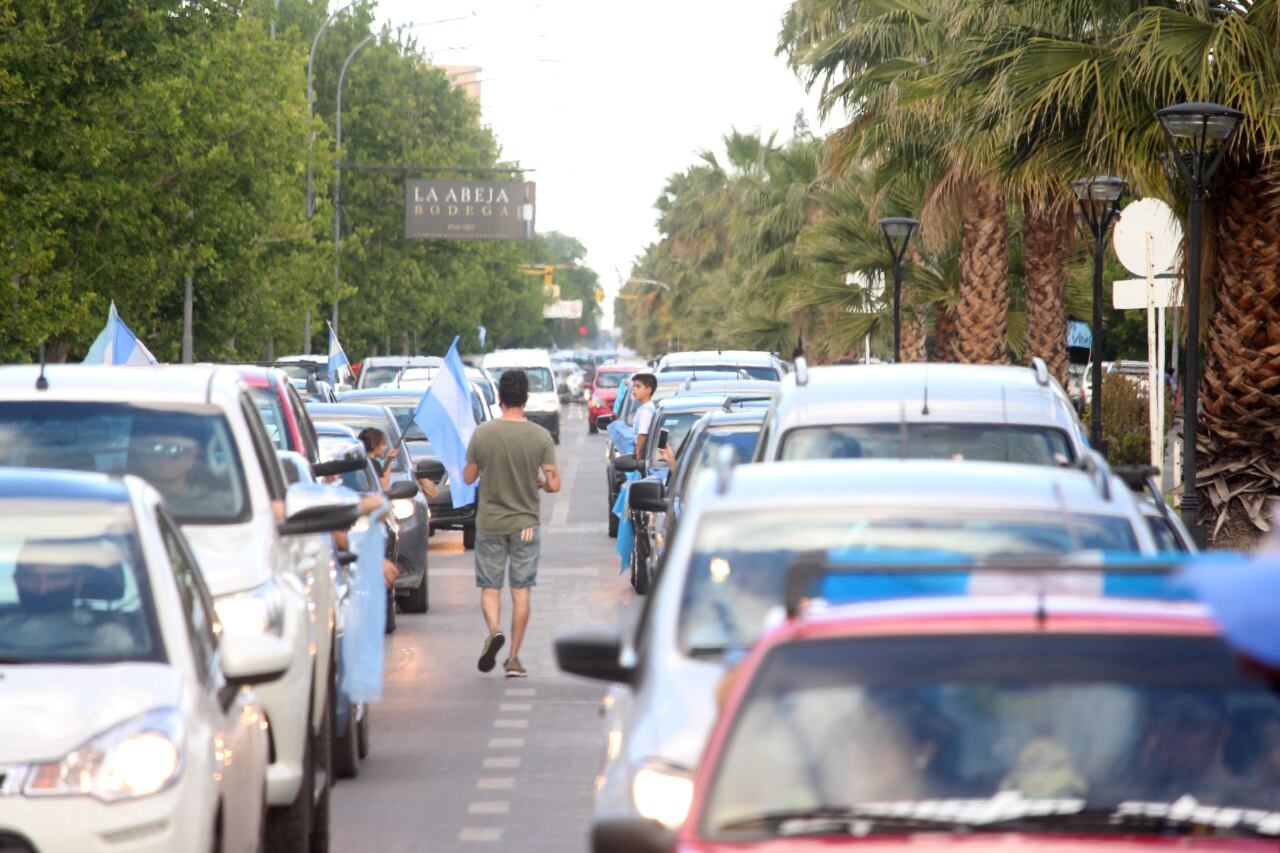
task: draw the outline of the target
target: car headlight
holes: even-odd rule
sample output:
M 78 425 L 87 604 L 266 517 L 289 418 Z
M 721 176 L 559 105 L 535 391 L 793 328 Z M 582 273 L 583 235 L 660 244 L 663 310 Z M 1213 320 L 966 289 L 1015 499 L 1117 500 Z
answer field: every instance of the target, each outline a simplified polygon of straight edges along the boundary
M 273 634 L 282 637 L 284 622 L 284 602 L 283 595 L 276 581 L 272 579 L 249 591 L 218 597 L 214 603 L 216 612 L 224 632 L 249 635 Z
M 592 396 L 589 402 L 589 406 L 592 408 L 604 408 L 604 404 L 598 397 Z
M 559 411 L 559 404 L 555 401 L 545 401 L 533 407 L 533 411 L 544 413 L 554 413 Z
M 396 519 L 401 520 L 405 520 L 414 516 L 416 509 L 416 505 L 412 499 L 398 499 L 393 501 L 393 512 Z
M 59 759 L 33 765 L 23 791 L 30 797 L 92 796 L 106 803 L 143 797 L 158 793 L 173 783 L 181 772 L 183 753 L 182 718 L 176 709 L 167 708 L 150 711 L 112 727 Z
M 665 764 L 651 763 L 642 767 L 635 775 L 632 786 L 632 796 L 638 812 L 641 816 L 658 822 L 669 828 L 677 828 L 683 823 L 690 807 L 693 793 L 693 780 L 688 772 Z

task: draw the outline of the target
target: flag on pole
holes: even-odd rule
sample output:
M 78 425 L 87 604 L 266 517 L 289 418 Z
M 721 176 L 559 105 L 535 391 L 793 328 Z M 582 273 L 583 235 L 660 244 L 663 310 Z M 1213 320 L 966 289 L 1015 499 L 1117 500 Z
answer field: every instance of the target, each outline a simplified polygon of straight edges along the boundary
M 444 360 L 444 369 L 439 370 L 425 393 L 414 414 L 413 421 L 422 429 L 448 473 L 453 507 L 458 508 L 474 503 L 476 499 L 476 486 L 466 484 L 463 479 L 463 470 L 466 464 L 467 447 L 476 428 L 472 406 L 470 386 L 465 375 L 465 367 L 457 351 L 459 337 L 455 337 Z
M 88 364 L 142 366 L 159 364 L 157 360 L 120 318 L 113 301 L 110 305 L 107 323 L 93 343 L 83 362 Z
M 329 324 L 329 347 L 327 369 L 328 376 L 331 384 L 336 385 L 340 382 L 344 374 L 351 375 L 351 365 L 339 341 L 336 333 L 331 324 Z
M 483 325 L 478 326 L 478 336 L 479 344 L 482 349 L 485 345 L 487 334 L 487 328 Z

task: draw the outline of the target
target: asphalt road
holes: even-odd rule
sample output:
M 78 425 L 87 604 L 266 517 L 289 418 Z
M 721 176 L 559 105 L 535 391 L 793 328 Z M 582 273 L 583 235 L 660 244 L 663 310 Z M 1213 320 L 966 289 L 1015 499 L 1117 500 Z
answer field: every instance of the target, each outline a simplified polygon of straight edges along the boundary
M 563 675 L 555 668 L 552 638 L 569 627 L 631 619 L 637 600 L 621 575 L 605 525 L 604 436 L 588 436 L 581 405 L 562 409 L 562 445 L 558 448 L 563 487 L 559 494 L 542 498 L 544 542 L 529 631 L 520 658 L 530 673 L 527 679 L 505 679 L 500 664 L 492 674 L 480 674 L 475 665 L 485 633 L 470 553 L 463 550 L 460 533 L 440 532 L 430 540 L 431 611 L 424 615 L 398 614 L 397 631 L 388 642 L 384 699 L 371 710 L 371 756 L 362 764 L 359 779 L 339 782 L 333 793 L 332 848 L 339 853 L 497 850 L 531 852 L 585 851 L 594 780 L 605 748 L 599 707 L 604 688 Z M 504 632 L 509 634 L 509 600 L 504 596 Z

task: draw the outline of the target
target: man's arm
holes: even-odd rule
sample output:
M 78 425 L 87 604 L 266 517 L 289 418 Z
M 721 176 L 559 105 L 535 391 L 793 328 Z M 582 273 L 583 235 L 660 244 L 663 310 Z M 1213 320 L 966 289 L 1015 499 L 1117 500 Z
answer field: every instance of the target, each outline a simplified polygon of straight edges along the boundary
M 544 481 L 542 485 L 543 490 L 549 493 L 555 493 L 560 491 L 561 487 L 561 480 L 557 465 L 553 463 L 542 465 L 542 470 L 544 477 Z
M 463 478 L 465 483 L 469 485 L 475 483 L 478 479 L 480 475 L 480 468 L 478 464 L 474 462 L 468 462 L 463 471 Z
M 643 434 L 637 434 L 636 441 L 635 457 L 638 459 L 644 455 L 644 449 L 647 439 L 647 433 Z

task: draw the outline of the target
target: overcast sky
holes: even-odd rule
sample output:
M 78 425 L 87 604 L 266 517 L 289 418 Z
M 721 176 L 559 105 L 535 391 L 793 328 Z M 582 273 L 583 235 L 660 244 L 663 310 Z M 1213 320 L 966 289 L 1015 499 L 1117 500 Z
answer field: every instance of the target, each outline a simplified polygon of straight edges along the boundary
M 780 139 L 790 138 L 797 112 L 803 110 L 813 124 L 815 101 L 774 53 L 780 19 L 790 0 L 651 0 L 638 4 L 613 0 L 459 0 L 443 4 L 417 0 L 379 0 L 380 18 L 397 26 L 462 16 L 466 19 L 414 28 L 421 47 L 438 64 L 482 66 L 482 110 L 502 145 L 504 156 L 534 170 L 529 177 L 537 182 L 538 231 L 562 230 L 587 246 L 587 260 L 609 293 L 606 308 L 637 255 L 656 238 L 654 204 L 667 176 L 690 165 L 700 150 L 717 147 L 729 129 L 777 131 Z

